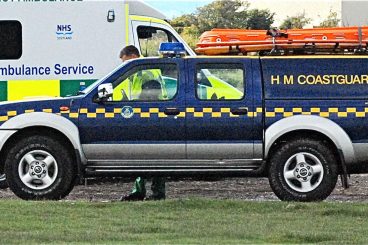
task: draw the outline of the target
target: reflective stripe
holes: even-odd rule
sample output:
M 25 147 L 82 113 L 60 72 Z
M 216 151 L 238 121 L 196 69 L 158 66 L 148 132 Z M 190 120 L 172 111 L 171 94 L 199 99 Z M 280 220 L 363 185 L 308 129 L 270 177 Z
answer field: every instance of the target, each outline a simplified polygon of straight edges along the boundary
M 8 80 L 8 100 L 21 100 L 29 98 L 43 96 L 47 96 L 58 97 L 60 94 L 60 80 Z
M 5 101 L 24 100 L 28 98 L 43 97 L 59 97 L 59 96 L 63 97 L 69 95 L 75 95 L 83 85 L 85 88 L 97 80 L 91 79 L 87 79 L 85 80 L 20 80 L 0 81 L 0 101 Z
M 287 117 L 299 115 L 314 115 L 327 118 L 333 116 L 341 118 L 352 117 L 362 118 L 368 116 L 368 107 L 358 109 L 350 107 L 346 108 L 338 108 L 334 107 L 321 109 L 316 107 L 305 109 L 299 107 L 287 109 L 278 107 L 273 109 L 266 109 L 265 117 L 269 118 L 280 117 Z M 181 118 L 188 117 L 203 118 L 207 117 L 214 118 L 237 118 L 241 117 L 254 118 L 261 116 L 263 111 L 261 107 L 255 109 L 255 111 L 248 111 L 247 115 L 241 116 L 233 115 L 230 108 L 220 108 L 216 110 L 208 107 L 204 108 L 199 108 L 187 107 L 175 117 Z M 53 113 L 64 117 L 77 118 L 81 115 L 84 115 L 88 118 L 122 118 L 120 106 L 119 108 L 113 108 L 108 110 L 104 108 L 97 108 L 93 110 L 89 110 L 88 108 L 82 108 L 78 111 L 71 111 L 61 112 L 59 108 L 57 109 L 44 108 L 37 111 L 48 113 Z M 168 116 L 159 108 L 139 108 L 133 108 L 134 114 L 132 118 L 136 117 L 145 118 L 151 118 L 155 117 L 160 118 L 167 118 Z M 35 112 L 36 110 L 32 109 L 26 109 L 28 110 L 8 111 L 4 112 L 4 114 L 0 114 L 0 122 L 4 122 L 15 116 L 22 114 Z

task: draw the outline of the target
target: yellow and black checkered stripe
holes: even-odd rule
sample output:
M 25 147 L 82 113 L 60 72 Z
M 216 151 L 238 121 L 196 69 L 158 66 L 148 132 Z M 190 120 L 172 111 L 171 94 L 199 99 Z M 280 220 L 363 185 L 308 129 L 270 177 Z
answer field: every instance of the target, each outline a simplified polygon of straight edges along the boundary
M 104 108 L 97 108 L 97 109 L 93 111 L 89 110 L 86 108 L 81 108 L 79 112 L 80 115 L 86 115 L 87 118 L 97 118 L 99 114 L 100 115 L 103 115 L 104 118 L 110 118 L 121 117 L 122 109 L 123 108 L 115 108 L 111 111 L 106 111 L 106 109 Z M 142 118 L 149 118 L 154 115 L 156 115 L 161 118 L 164 118 L 168 116 L 164 113 L 165 112 L 159 110 L 159 108 L 151 108 L 150 107 L 148 111 L 143 111 L 142 108 L 133 108 L 134 114 L 139 116 Z M 185 113 L 181 112 L 177 117 L 185 117 Z
M 26 113 L 37 112 L 53 113 L 59 115 L 70 118 L 77 118 L 81 115 L 84 115 L 88 118 L 97 118 L 102 116 L 104 118 L 110 118 L 121 117 L 122 108 L 115 108 L 112 110 L 107 110 L 104 108 L 97 108 L 94 110 L 90 110 L 86 108 L 81 108 L 78 112 L 64 111 L 49 109 L 36 110 L 32 109 L 19 111 L 8 111 L 6 115 L 0 115 L 0 122 L 4 122 L 15 116 Z M 230 108 L 220 108 L 220 110 L 215 110 L 212 108 L 203 108 L 199 109 L 192 107 L 184 109 L 186 110 L 181 112 L 175 117 L 182 118 L 190 116 L 197 118 L 202 118 L 208 116 L 213 118 L 232 117 L 240 117 L 237 115 L 233 115 Z M 133 108 L 134 116 L 138 116 L 142 118 L 149 118 L 153 117 L 164 118 L 168 117 L 163 111 L 158 108 L 149 108 L 148 110 L 140 108 Z M 262 112 L 262 108 L 257 108 L 256 112 L 248 112 L 246 117 L 256 117 Z
M 57 110 L 58 111 L 48 108 L 40 110 L 31 109 L 21 110 L 15 110 L 7 111 L 5 115 L 0 115 L 0 122 L 4 122 L 9 120 L 9 119 L 18 115 L 29 113 L 38 112 L 53 113 L 58 115 L 62 115 L 66 117 L 73 118 L 78 118 L 79 114 L 78 112 L 63 111 Z
M 288 117 L 298 115 L 314 115 L 327 118 L 334 116 L 340 118 L 352 117 L 361 118 L 365 118 L 368 113 L 368 108 L 357 108 L 353 107 L 343 108 L 334 107 L 326 108 L 312 107 L 308 109 L 304 109 L 299 107 L 287 109 L 280 107 L 276 107 L 271 110 L 266 108 L 265 117 L 270 118 L 281 116 L 284 117 Z
M 197 118 L 201 118 L 207 115 L 214 118 L 229 117 L 240 117 L 237 115 L 233 115 L 230 108 L 222 108 L 217 111 L 212 108 L 204 108 L 198 109 L 191 107 L 184 109 L 186 110 L 181 112 L 175 117 L 182 118 L 192 116 Z M 114 108 L 113 111 L 108 112 L 103 108 L 98 108 L 92 112 L 86 108 L 81 108 L 79 112 L 80 115 L 85 115 L 89 118 L 96 118 L 100 115 L 103 115 L 104 118 L 110 118 L 121 117 L 122 108 Z M 164 112 L 158 108 L 149 108 L 149 110 L 144 110 L 141 108 L 133 108 L 134 115 L 138 116 L 142 118 L 146 118 L 155 117 L 164 118 L 168 117 Z M 255 117 L 262 112 L 262 108 L 258 108 L 255 112 L 248 112 L 247 117 Z
M 264 112 L 266 118 L 287 117 L 298 115 L 315 115 L 326 118 L 334 116 L 341 118 L 351 117 L 362 118 L 366 117 L 368 114 L 368 107 L 364 108 L 354 108 L 356 107 L 340 108 L 336 107 L 326 108 L 313 107 L 308 109 L 300 108 L 302 107 L 289 108 L 275 107 L 277 108 L 268 109 Z M 93 110 L 90 110 L 86 108 L 82 108 L 77 112 L 55 110 L 48 108 L 45 109 L 39 110 L 30 109 L 17 111 L 15 110 L 7 111 L 5 115 L 0 115 L 0 122 L 4 122 L 15 116 L 26 113 L 39 112 L 52 113 L 69 118 L 77 118 L 82 115 L 84 115 L 88 118 L 97 118 L 101 117 L 106 118 L 121 118 L 122 108 L 114 108 L 111 110 L 107 110 L 104 108 L 97 108 Z M 180 118 L 189 117 L 199 118 L 208 117 L 215 118 L 234 117 L 240 117 L 237 115 L 233 115 L 230 108 L 220 108 L 219 110 L 215 110 L 212 108 L 200 108 L 188 107 L 178 115 L 176 117 Z M 149 118 L 153 117 L 164 118 L 168 117 L 164 112 L 158 108 L 149 108 L 148 110 L 140 108 L 133 108 L 134 116 L 144 118 Z M 254 111 L 248 111 L 246 117 L 250 118 L 254 118 L 262 115 L 263 109 L 259 107 Z

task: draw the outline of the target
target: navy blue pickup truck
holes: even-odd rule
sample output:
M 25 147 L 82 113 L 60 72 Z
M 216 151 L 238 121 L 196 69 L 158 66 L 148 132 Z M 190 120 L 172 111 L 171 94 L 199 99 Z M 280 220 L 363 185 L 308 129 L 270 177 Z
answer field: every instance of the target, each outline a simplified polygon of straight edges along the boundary
M 124 63 L 110 74 L 91 85 L 76 96 L 29 101 L 0 103 L 0 171 L 13 192 L 22 199 L 60 199 L 69 194 L 79 177 L 102 176 L 174 176 L 178 177 L 193 176 L 239 177 L 248 176 L 267 176 L 274 192 L 282 200 L 306 201 L 323 200 L 334 190 L 339 174 L 347 186 L 347 175 L 354 166 L 361 170 L 368 159 L 368 56 L 351 56 L 233 57 L 171 57 L 135 59 Z

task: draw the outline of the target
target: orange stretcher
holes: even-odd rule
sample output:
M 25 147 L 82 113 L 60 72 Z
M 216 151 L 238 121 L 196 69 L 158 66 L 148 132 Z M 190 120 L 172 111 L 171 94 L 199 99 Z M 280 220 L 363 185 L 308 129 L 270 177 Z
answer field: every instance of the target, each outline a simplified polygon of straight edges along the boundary
M 285 50 L 283 51 L 294 50 L 301 50 L 306 48 L 318 50 L 330 51 L 353 50 L 362 52 L 366 51 L 368 40 L 368 27 L 339 27 L 335 28 L 324 28 L 302 29 L 279 30 L 275 29 L 265 30 L 252 30 L 230 29 L 215 29 L 205 32 L 200 36 L 200 40 L 195 51 L 200 54 L 209 55 L 221 55 L 239 53 L 247 54 L 249 52 L 268 51 Z

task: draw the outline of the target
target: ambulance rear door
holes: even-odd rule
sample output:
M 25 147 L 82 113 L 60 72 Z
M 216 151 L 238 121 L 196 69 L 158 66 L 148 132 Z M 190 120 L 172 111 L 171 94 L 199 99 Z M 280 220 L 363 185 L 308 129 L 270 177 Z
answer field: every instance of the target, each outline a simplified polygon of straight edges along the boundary
M 123 33 L 126 20 L 122 1 L 65 1 L 61 2 L 9 1 L 0 4 L 0 23 L 7 21 L 17 21 L 21 24 L 22 54 L 16 59 L 0 59 L 0 67 L 10 70 L 24 66 L 24 71 L 28 66 L 34 70 L 41 68 L 49 68 L 50 72 L 41 74 L 36 72 L 28 73 L 24 72 L 15 74 L 10 72 L 1 75 L 1 81 L 7 83 L 8 93 L 8 100 L 22 99 L 27 96 L 39 96 L 43 95 L 56 96 L 63 96 L 78 91 L 79 87 L 85 82 L 85 86 L 102 77 L 108 73 L 120 63 L 119 52 L 125 45 L 125 34 Z M 80 69 L 85 66 L 93 68 L 87 69 Z

